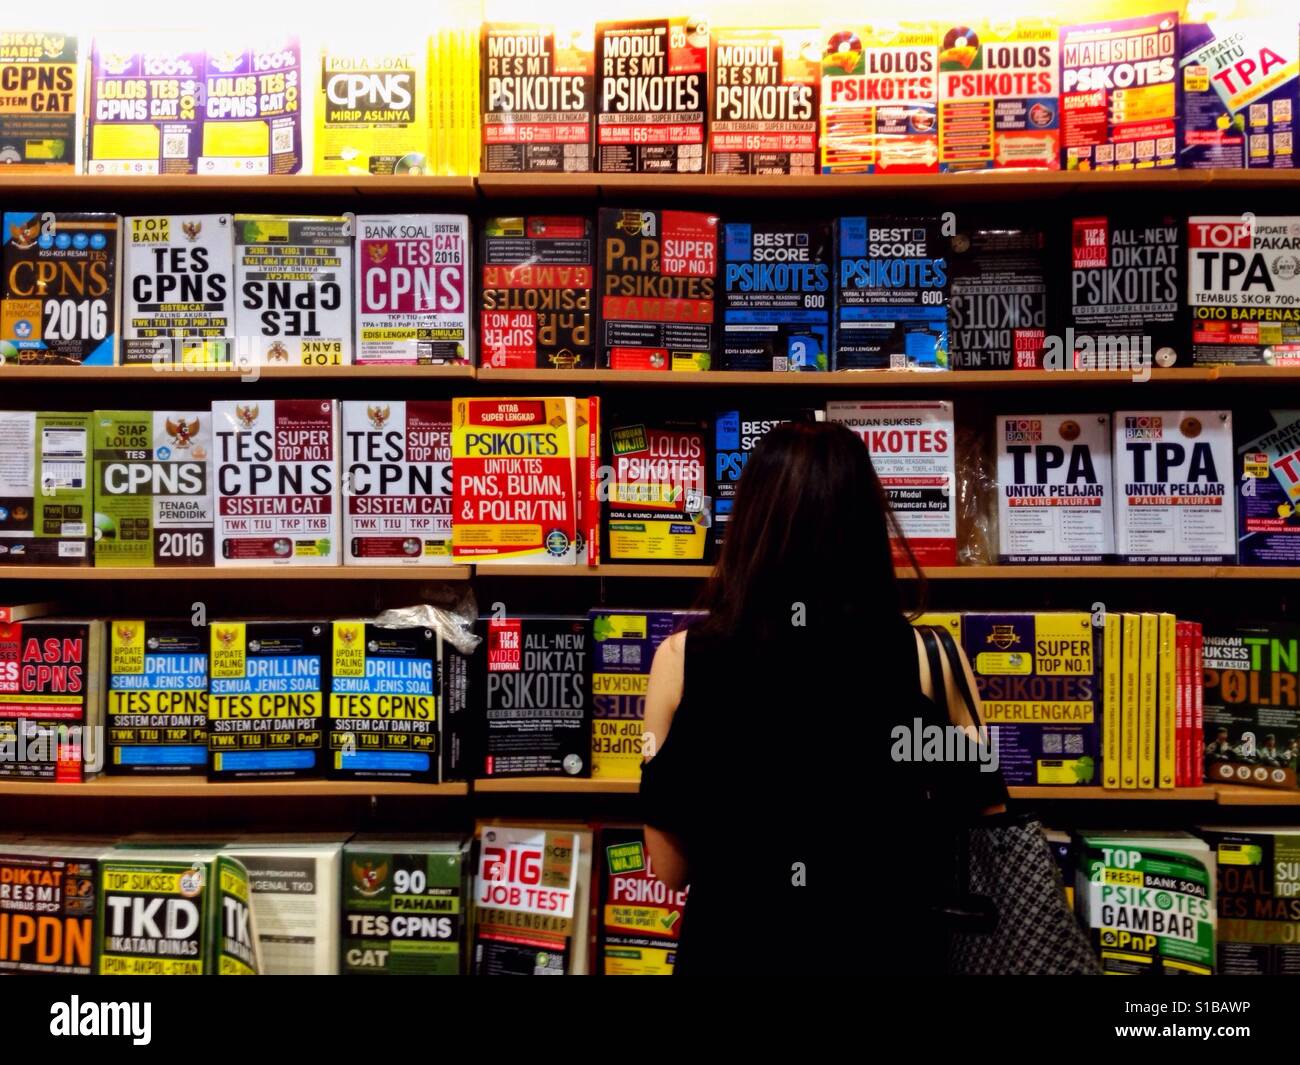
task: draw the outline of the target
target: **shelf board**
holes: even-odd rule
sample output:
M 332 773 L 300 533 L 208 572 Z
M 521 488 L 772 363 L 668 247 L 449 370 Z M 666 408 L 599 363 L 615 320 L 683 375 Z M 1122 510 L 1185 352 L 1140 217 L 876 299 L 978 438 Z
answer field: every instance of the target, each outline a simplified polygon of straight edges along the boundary
M 426 381 L 439 379 L 472 381 L 476 372 L 472 366 L 354 365 L 314 367 L 307 366 L 209 367 L 182 365 L 140 365 L 97 367 L 73 366 L 0 366 L 0 380 L 74 382 L 165 380 L 178 383 L 189 381 L 242 381 L 247 373 L 249 378 L 298 380 L 392 378 Z
M 482 778 L 473 781 L 474 792 L 493 793 L 602 794 L 635 794 L 639 792 L 639 780 L 609 780 L 593 778 L 542 777 Z
M 475 576 L 481 578 L 505 577 L 610 578 L 650 578 L 706 579 L 712 574 L 713 566 L 705 564 L 659 564 L 655 563 L 633 564 L 610 563 L 593 566 L 561 566 L 539 565 L 475 564 Z
M 0 191 L 10 195 L 27 192 L 44 197 L 74 194 L 79 197 L 107 195 L 133 197 L 206 196 L 232 194 L 295 197 L 432 197 L 470 201 L 477 197 L 476 183 L 473 177 L 338 175 L 164 175 L 50 174 L 11 171 L 0 167 Z
M 1007 788 L 1013 800 L 1119 801 L 1182 801 L 1215 802 L 1217 790 L 1211 786 L 1171 789 L 1122 790 L 1080 786 L 1016 786 Z
M 0 796 L 84 796 L 98 798 L 172 799 L 179 798 L 227 798 L 273 796 L 280 798 L 340 798 L 378 796 L 458 797 L 469 795 L 468 785 L 464 782 L 429 784 L 398 781 L 279 780 L 210 782 L 201 776 L 147 776 L 135 777 L 102 775 L 86 782 L 75 784 L 57 784 L 46 781 L 0 779 Z
M 1300 789 L 1288 790 L 1237 785 L 1215 785 L 1219 805 L 1230 806 L 1300 806 Z
M 659 371 L 504 369 L 481 367 L 477 374 L 478 383 L 523 384 L 555 387 L 561 382 L 616 388 L 637 388 L 647 385 L 681 388 L 717 388 L 746 387 L 865 390 L 878 387 L 932 390 L 944 392 L 987 389 L 1100 386 L 1131 383 L 1133 375 L 1127 371 L 1073 371 L 1024 370 L 994 371 L 848 370 L 830 372 L 696 371 Z M 1219 368 L 1152 369 L 1151 381 L 1166 384 L 1203 383 L 1216 380 Z M 1279 379 L 1300 382 L 1300 368 L 1273 370 L 1269 382 Z
M 234 580 L 345 581 L 453 581 L 468 580 L 471 572 L 468 566 L 417 567 L 413 566 L 327 566 L 313 567 L 267 566 L 245 567 L 118 567 L 26 566 L 0 565 L 0 584 L 7 580 L 91 581 L 128 580 L 152 581 L 185 580 L 189 581 Z

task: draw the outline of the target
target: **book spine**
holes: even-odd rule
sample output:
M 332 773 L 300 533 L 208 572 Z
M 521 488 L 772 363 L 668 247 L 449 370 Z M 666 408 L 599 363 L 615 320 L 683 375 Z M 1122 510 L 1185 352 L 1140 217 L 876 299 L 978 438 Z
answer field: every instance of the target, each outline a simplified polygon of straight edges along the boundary
M 1159 646 L 1158 617 L 1153 614 L 1145 613 L 1140 616 L 1139 717 L 1138 740 L 1138 789 L 1150 789 L 1155 787 L 1158 704 Z
M 1190 730 L 1189 642 L 1190 632 L 1188 622 L 1178 621 L 1176 625 L 1176 773 L 1175 786 L 1179 788 L 1190 786 L 1188 739 Z
M 1193 624 L 1193 651 L 1192 655 L 1193 681 L 1191 688 L 1193 700 L 1192 738 L 1193 742 L 1193 783 L 1198 786 L 1205 784 L 1204 759 L 1201 754 L 1204 748 L 1204 661 L 1203 626 L 1199 622 Z
M 593 396 L 589 398 L 588 433 L 588 467 L 586 481 L 587 498 L 585 516 L 585 535 L 588 546 L 588 564 L 592 566 L 600 565 L 601 558 L 600 532 L 601 528 L 600 513 L 600 443 L 601 439 L 600 398 Z
M 1177 764 L 1177 733 L 1176 729 L 1177 707 L 1176 619 L 1173 614 L 1163 613 L 1158 616 L 1159 646 L 1158 770 L 1157 777 L 1157 786 L 1162 789 L 1173 789 L 1176 785 L 1175 779 Z
M 441 707 L 439 715 L 440 727 L 440 783 L 466 779 L 468 765 L 467 734 L 467 705 L 468 659 L 440 638 L 439 646 Z
M 1103 663 L 1102 782 L 1105 789 L 1119 789 L 1121 785 L 1121 751 L 1122 705 L 1121 699 L 1122 623 L 1119 615 L 1108 612 L 1105 617 L 1103 631 Z
M 1140 618 L 1134 614 L 1123 614 L 1122 618 L 1123 628 L 1122 671 L 1122 692 L 1121 785 L 1123 789 L 1129 790 L 1137 788 L 1140 654 Z

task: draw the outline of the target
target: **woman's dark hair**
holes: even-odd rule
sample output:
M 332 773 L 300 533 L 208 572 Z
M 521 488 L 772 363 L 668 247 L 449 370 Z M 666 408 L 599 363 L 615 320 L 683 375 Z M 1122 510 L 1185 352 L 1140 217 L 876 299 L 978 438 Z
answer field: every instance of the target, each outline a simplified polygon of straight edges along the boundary
M 721 555 L 698 604 L 710 614 L 698 626 L 710 632 L 779 638 L 790 634 L 793 615 L 802 603 L 804 624 L 813 631 L 847 623 L 871 625 L 900 617 L 903 605 L 890 547 L 891 530 L 919 577 L 920 570 L 894 518 L 863 441 L 842 424 L 793 422 L 773 427 L 751 452 L 740 480 Z

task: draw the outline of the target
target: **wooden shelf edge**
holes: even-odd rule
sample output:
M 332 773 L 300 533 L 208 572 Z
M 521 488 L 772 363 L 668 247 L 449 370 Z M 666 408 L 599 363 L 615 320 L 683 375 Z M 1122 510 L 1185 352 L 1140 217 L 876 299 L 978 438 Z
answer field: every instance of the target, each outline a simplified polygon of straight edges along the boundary
M 364 798 L 370 796 L 459 797 L 469 795 L 468 783 L 425 784 L 400 781 L 338 781 L 325 779 L 210 782 L 200 776 L 181 776 L 133 777 L 101 775 L 91 780 L 76 784 L 58 784 L 46 781 L 0 780 L 0 795 L 53 797 L 70 796 L 92 796 L 97 799 L 111 798 L 164 799 L 199 798 L 229 798 L 271 796 L 282 798 Z
M 480 778 L 473 781 L 473 792 L 489 794 L 521 793 L 542 794 L 637 794 L 641 785 L 635 780 L 610 780 L 591 778 L 530 777 Z
M 16 366 L 0 366 L 0 381 L 131 381 L 158 380 L 173 384 L 191 382 L 226 382 L 241 383 L 247 380 L 336 380 L 395 379 L 427 382 L 438 380 L 472 381 L 476 375 L 475 367 L 446 365 L 416 366 L 402 365 L 286 366 L 225 367 L 168 364 L 163 366 L 143 365 L 124 365 L 107 367 L 61 366 L 48 367 Z
M 399 566 L 237 567 L 120 567 L 24 566 L 0 565 L 0 583 L 10 580 L 81 581 L 132 580 L 145 581 L 283 580 L 292 581 L 461 581 L 471 579 L 471 567 L 460 565 L 432 567 Z
M 1007 788 L 1013 800 L 1114 801 L 1189 801 L 1216 802 L 1216 789 L 1210 786 L 1174 789 L 1118 790 L 1092 786 L 1014 786 Z

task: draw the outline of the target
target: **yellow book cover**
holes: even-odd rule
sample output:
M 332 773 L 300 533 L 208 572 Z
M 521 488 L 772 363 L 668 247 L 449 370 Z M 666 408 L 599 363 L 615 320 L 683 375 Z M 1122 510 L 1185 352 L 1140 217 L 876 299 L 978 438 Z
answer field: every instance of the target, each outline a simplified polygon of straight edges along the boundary
M 1159 623 L 1157 615 L 1143 612 L 1140 616 L 1139 729 L 1138 734 L 1138 788 L 1143 789 L 1155 788 L 1159 675 Z
M 1104 619 L 1103 634 L 1103 667 L 1102 784 L 1105 789 L 1119 789 L 1121 784 L 1122 688 L 1122 621 L 1118 614 L 1107 612 Z
M 72 173 L 77 169 L 79 80 L 81 68 L 77 36 L 50 30 L 8 30 L 0 33 L 0 161 L 8 169 L 49 173 Z
M 1158 617 L 1159 642 L 1158 659 L 1158 715 L 1157 788 L 1170 789 L 1175 788 L 1177 761 L 1177 739 L 1176 724 L 1177 704 L 1176 617 L 1169 613 L 1161 613 Z
M 452 400 L 452 454 L 454 517 L 452 538 L 454 559 L 479 563 L 575 565 L 577 557 L 576 445 L 577 400 L 573 397 L 471 397 Z
M 430 126 L 428 65 L 429 55 L 426 39 L 410 37 L 385 40 L 343 40 L 322 46 L 319 89 L 315 120 L 315 174 L 424 174 L 428 169 Z
M 1138 741 L 1140 706 L 1139 692 L 1141 651 L 1140 636 L 1140 618 L 1137 614 L 1126 613 L 1121 615 L 1122 625 L 1121 696 L 1122 700 L 1121 723 L 1121 787 L 1126 790 L 1136 789 L 1138 772 Z

